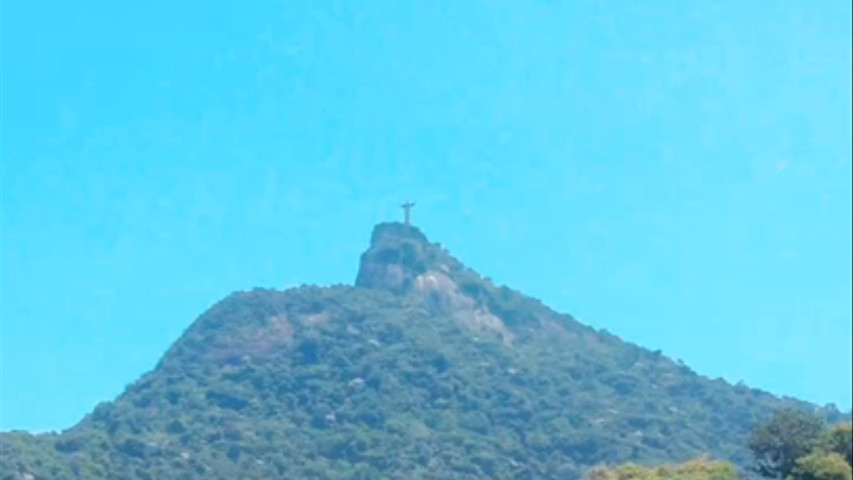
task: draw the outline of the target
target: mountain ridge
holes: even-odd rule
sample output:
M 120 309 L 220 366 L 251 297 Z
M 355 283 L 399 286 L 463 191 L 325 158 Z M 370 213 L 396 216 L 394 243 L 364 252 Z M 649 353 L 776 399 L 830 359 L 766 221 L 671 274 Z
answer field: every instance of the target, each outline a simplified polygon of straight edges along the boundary
M 491 284 L 411 225 L 384 222 L 374 228 L 353 285 L 307 286 L 286 290 L 256 289 L 233 293 L 212 306 L 190 325 L 152 370 L 133 383 L 115 401 L 102 403 L 75 426 L 58 435 L 2 434 L 2 480 L 22 478 L 186 478 L 315 478 L 319 479 L 416 478 L 472 479 L 477 478 L 553 479 L 579 477 L 585 469 L 598 463 L 676 461 L 707 453 L 745 465 L 749 461 L 743 445 L 750 426 L 785 405 L 817 410 L 832 418 L 838 412 L 702 376 L 664 356 L 582 323 L 510 288 Z

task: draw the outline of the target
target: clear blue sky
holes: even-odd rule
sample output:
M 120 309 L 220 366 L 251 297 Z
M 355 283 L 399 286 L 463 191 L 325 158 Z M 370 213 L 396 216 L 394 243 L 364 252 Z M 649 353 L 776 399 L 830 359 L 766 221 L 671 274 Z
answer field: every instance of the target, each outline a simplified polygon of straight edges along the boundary
M 374 223 L 399 218 L 401 200 L 415 199 L 414 222 L 474 269 L 592 325 L 684 361 L 700 373 L 847 409 L 851 400 L 851 9 L 847 0 L 747 2 L 731 1 L 364 1 L 142 2 L 29 0 L 2 2 L 2 288 L 0 429 L 65 429 L 149 369 L 198 314 L 234 289 L 352 282 Z

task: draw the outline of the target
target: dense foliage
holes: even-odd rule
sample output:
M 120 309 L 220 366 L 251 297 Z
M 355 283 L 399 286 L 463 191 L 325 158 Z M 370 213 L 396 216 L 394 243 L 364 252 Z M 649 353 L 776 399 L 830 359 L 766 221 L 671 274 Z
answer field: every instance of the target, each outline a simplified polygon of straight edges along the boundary
M 705 458 L 701 458 L 678 464 L 653 467 L 646 467 L 632 463 L 610 468 L 604 467 L 598 467 L 591 470 L 586 476 L 586 480 L 738 480 L 737 468 L 729 462 L 717 461 L 711 461 Z
M 628 462 L 649 463 L 686 460 L 707 453 L 745 466 L 750 458 L 745 446 L 751 427 L 783 405 L 812 406 L 699 376 L 684 365 L 584 325 L 506 287 L 497 287 L 463 266 L 437 245 L 429 244 L 420 232 L 398 224 L 377 227 L 370 250 L 364 255 L 356 287 L 304 287 L 287 291 L 257 290 L 231 295 L 202 315 L 168 351 L 156 368 L 128 387 L 116 401 L 102 404 L 76 426 L 58 435 L 1 434 L 0 480 L 85 479 L 159 480 L 292 478 L 297 479 L 579 479 L 590 466 Z
M 755 470 L 766 477 L 794 480 L 852 480 L 851 463 L 853 461 L 853 434 L 850 423 L 842 423 L 827 427 L 823 419 L 811 412 L 786 408 L 778 411 L 767 422 L 757 426 L 752 433 L 748 444 L 755 458 Z

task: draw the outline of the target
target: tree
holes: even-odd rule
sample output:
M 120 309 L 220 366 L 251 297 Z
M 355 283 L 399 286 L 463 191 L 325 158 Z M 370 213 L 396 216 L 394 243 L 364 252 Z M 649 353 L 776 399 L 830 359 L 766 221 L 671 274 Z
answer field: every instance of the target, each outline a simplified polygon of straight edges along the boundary
M 792 472 L 796 465 L 797 459 L 810 453 L 819 444 L 825 428 L 823 420 L 815 414 L 805 411 L 786 408 L 778 410 L 768 422 L 754 429 L 748 443 L 749 448 L 755 457 L 755 465 L 754 470 L 763 476 L 773 478 L 786 479 Z
M 791 475 L 791 480 L 853 480 L 853 475 L 850 464 L 839 454 L 834 452 L 826 452 L 818 450 L 798 459 Z
M 679 464 L 648 467 L 630 463 L 612 467 L 598 467 L 590 470 L 585 477 L 586 480 L 738 480 L 736 467 L 728 462 L 711 460 L 706 458 L 699 458 Z
M 830 428 L 825 435 L 822 447 L 829 452 L 834 452 L 842 456 L 848 464 L 853 464 L 853 428 L 849 423 L 835 425 Z

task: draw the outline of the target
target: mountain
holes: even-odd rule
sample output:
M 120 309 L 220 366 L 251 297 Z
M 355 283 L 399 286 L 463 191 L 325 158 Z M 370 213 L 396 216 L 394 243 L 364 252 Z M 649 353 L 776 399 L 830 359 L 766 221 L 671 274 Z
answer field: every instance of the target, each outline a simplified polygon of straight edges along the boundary
M 493 285 L 408 224 L 390 223 L 376 225 L 353 286 L 306 286 L 284 291 L 260 289 L 232 294 L 201 315 L 171 347 L 154 369 L 130 385 L 115 401 L 101 404 L 78 424 L 60 434 L 3 433 L 0 439 L 0 480 L 83 479 L 152 480 L 232 479 L 563 479 L 580 477 L 588 467 L 602 463 L 679 461 L 705 454 L 746 464 L 745 441 L 751 426 L 781 406 L 817 409 L 812 405 L 700 376 L 682 364 L 581 323 L 507 287 Z

